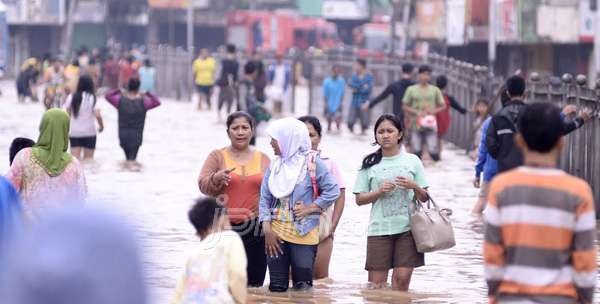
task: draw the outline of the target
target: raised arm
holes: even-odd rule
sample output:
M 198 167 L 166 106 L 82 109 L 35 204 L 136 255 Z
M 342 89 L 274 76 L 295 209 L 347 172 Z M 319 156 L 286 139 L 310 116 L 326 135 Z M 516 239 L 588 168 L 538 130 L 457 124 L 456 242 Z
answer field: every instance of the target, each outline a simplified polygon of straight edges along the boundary
M 198 181 L 198 185 L 201 192 L 207 195 L 214 196 L 221 194 L 224 185 L 218 185 L 213 181 L 213 177 L 218 171 L 222 169 L 222 158 L 219 151 L 213 151 L 206 159 L 201 170 Z
M 144 96 L 144 106 L 146 110 L 150 110 L 157 107 L 161 105 L 161 103 L 158 97 L 149 92 L 146 92 Z
M 370 109 L 374 107 L 374 106 L 378 104 L 389 96 L 392 92 L 392 85 L 388 85 L 384 90 L 383 92 L 382 92 L 376 97 L 372 100 L 370 101 L 369 106 Z
M 465 114 L 467 113 L 467 110 L 458 103 L 456 99 L 452 96 L 448 95 L 448 97 L 450 102 L 450 106 L 455 110 L 464 115 Z
M 120 107 L 119 106 L 122 95 L 121 91 L 119 89 L 115 89 L 110 91 L 105 95 L 105 98 L 110 104 L 116 108 Z

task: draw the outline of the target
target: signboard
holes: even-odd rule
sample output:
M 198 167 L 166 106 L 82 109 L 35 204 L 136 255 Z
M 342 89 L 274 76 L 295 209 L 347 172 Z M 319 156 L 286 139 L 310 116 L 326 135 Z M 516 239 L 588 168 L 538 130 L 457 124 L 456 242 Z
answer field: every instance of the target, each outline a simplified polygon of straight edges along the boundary
M 515 4 L 515 0 L 491 0 L 493 1 L 497 1 L 497 28 L 496 30 L 498 41 L 505 42 L 513 42 L 519 40 L 519 35 L 517 15 Z
M 466 0 L 447 0 L 446 29 L 446 33 L 447 45 L 453 46 L 454 45 L 463 45 L 465 42 L 465 32 L 466 10 Z
M 519 1 L 519 5 L 520 9 L 518 11 L 520 12 L 519 21 L 519 26 L 521 35 L 521 41 L 527 43 L 534 43 L 538 41 L 537 28 L 537 9 L 540 4 L 540 0 L 529 0 L 527 1 Z
M 444 24 L 444 4 L 442 0 L 421 0 L 416 3 L 417 29 L 417 37 L 424 39 L 441 39 L 445 37 Z
M 106 6 L 105 2 L 87 1 L 79 1 L 74 13 L 73 18 L 74 22 L 79 23 L 103 23 L 105 19 L 106 11 Z
M 489 0 L 467 0 L 466 3 L 466 37 L 468 41 L 487 41 L 489 34 L 489 30 L 488 26 L 489 20 Z
M 537 31 L 539 36 L 543 37 L 552 42 L 565 43 L 571 43 L 579 40 L 579 23 L 573 21 L 578 19 L 579 17 L 577 8 L 573 7 L 557 6 L 541 5 L 538 9 Z
M 65 0 L 5 0 L 4 2 L 7 7 L 7 20 L 9 24 L 34 24 L 61 25 L 65 23 L 66 15 L 66 11 Z
M 370 12 L 369 5 L 367 0 L 324 0 L 322 7 L 322 17 L 327 19 L 340 20 L 368 20 L 370 17 Z

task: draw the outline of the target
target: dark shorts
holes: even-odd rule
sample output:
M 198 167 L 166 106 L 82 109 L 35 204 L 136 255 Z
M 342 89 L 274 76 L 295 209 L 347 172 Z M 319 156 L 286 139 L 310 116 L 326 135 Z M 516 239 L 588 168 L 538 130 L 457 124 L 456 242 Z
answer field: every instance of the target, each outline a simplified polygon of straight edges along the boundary
M 367 253 L 365 269 L 368 271 L 386 271 L 397 267 L 412 268 L 420 267 L 425 265 L 424 260 L 424 254 L 418 252 L 411 232 L 410 231 L 399 234 L 380 236 L 369 236 L 367 240 Z
M 94 137 L 70 137 L 70 143 L 71 147 L 80 148 L 91 149 L 95 149 L 96 145 L 96 136 L 92 136 Z
M 207 96 L 210 96 L 212 93 L 213 86 L 211 85 L 196 85 L 197 92 L 203 94 Z

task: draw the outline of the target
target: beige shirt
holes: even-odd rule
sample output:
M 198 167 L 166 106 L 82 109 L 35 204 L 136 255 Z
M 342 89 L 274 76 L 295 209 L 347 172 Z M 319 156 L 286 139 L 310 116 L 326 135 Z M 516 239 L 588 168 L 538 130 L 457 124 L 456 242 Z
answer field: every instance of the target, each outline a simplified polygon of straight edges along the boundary
M 236 232 L 229 230 L 211 234 L 200 242 L 199 246 L 193 251 L 185 266 L 184 272 L 176 287 L 175 296 L 171 304 L 219 303 L 246 303 L 247 293 L 247 259 L 242 240 Z

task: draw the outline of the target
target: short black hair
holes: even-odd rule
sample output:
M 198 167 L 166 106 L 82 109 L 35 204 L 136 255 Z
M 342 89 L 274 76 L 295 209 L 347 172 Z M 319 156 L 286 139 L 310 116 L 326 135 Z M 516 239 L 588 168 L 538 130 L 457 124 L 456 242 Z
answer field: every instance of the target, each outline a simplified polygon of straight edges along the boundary
M 136 77 L 132 77 L 129 81 L 127 87 L 128 91 L 132 92 L 136 92 L 139 91 L 141 84 L 140 79 Z
M 563 122 L 561 116 L 561 110 L 556 106 L 550 103 L 543 102 L 526 105 L 522 113 L 518 124 L 520 132 L 527 146 L 530 150 L 542 153 L 546 153 L 552 150 L 563 135 Z
M 218 219 L 225 214 L 226 209 L 222 205 L 218 203 L 216 199 L 211 197 L 205 197 L 197 200 L 188 213 L 188 218 L 190 222 L 194 227 L 197 233 L 201 234 L 204 233 L 211 228 Z
M 144 61 L 144 65 L 147 67 L 151 67 L 152 65 L 151 60 L 149 59 L 145 59 Z
M 251 61 L 248 61 L 244 66 L 244 74 L 247 75 L 253 74 L 256 70 L 256 66 L 255 62 Z
M 418 72 L 419 74 L 424 73 L 431 73 L 432 71 L 431 67 L 427 65 L 421 65 L 418 70 Z
M 358 58 L 357 57 L 356 62 L 364 68 L 366 68 L 367 64 L 366 60 L 362 58 Z
M 307 115 L 299 118 L 297 119 L 305 123 L 308 123 L 312 125 L 315 129 L 319 137 L 322 137 L 322 128 L 321 124 L 319 120 L 316 116 L 311 115 Z
M 22 149 L 31 147 L 35 145 L 35 142 L 29 138 L 17 137 L 12 142 L 9 149 L 9 163 L 11 166 L 14 160 L 14 159 L 19 151 L 23 150 Z
M 233 121 L 239 118 L 243 118 L 247 120 L 250 125 L 251 129 L 254 130 L 254 127 L 255 123 L 253 118 L 249 113 L 242 111 L 236 111 L 228 116 L 226 120 L 227 131 L 228 130 L 229 132 L 229 129 L 233 123 Z
M 231 53 L 232 54 L 236 52 L 236 46 L 232 44 L 228 44 L 226 47 L 226 49 L 227 53 Z
M 447 77 L 443 75 L 441 75 L 436 78 L 436 86 L 441 90 L 445 89 L 447 87 L 448 81 Z
M 515 76 L 512 76 L 506 80 L 506 86 L 508 93 L 511 97 L 519 96 L 523 96 L 525 92 L 526 84 L 525 79 L 522 77 L 517 75 L 513 75 Z
M 413 65 L 409 63 L 406 63 L 402 65 L 402 73 L 409 74 L 413 73 L 414 67 Z

